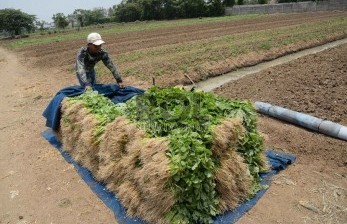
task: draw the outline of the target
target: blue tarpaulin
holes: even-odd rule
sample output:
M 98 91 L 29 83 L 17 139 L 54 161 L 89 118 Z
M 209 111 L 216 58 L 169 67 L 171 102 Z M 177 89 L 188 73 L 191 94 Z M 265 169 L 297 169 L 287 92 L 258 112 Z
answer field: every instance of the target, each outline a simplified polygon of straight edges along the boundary
M 54 146 L 58 149 L 67 162 L 73 164 L 78 173 L 89 186 L 108 207 L 113 211 L 116 218 L 119 223 L 130 224 L 137 224 L 139 223 L 144 224 L 145 222 L 137 218 L 127 216 L 125 208 L 121 204 L 117 196 L 107 190 L 105 185 L 96 181 L 93 177 L 91 173 L 85 168 L 77 163 L 69 154 L 63 151 L 61 143 L 57 139 L 51 128 L 42 133 L 43 137 L 46 139 Z M 271 150 L 266 150 L 266 155 L 270 165 L 271 165 L 271 170 L 267 173 L 261 175 L 261 183 L 265 185 L 271 185 L 271 177 L 280 171 L 286 168 L 295 161 L 295 156 Z M 242 204 L 233 210 L 217 216 L 214 219 L 214 224 L 230 224 L 234 223 L 244 214 L 254 206 L 259 199 L 263 196 L 267 189 L 263 189 L 256 194 L 254 198 Z
M 54 97 L 50 102 L 45 110 L 44 109 L 43 115 L 46 119 L 46 126 L 55 130 L 59 129 L 60 119 L 60 105 L 62 101 L 65 97 L 72 97 L 80 95 L 84 92 L 84 87 L 76 85 L 77 86 L 72 86 L 61 89 Z M 101 94 L 111 99 L 115 103 L 120 103 L 125 102 L 131 98 L 136 95 L 143 94 L 144 90 L 135 87 L 127 86 L 123 88 L 113 84 L 103 85 L 105 84 L 97 84 L 93 86 L 93 90 L 97 91 Z

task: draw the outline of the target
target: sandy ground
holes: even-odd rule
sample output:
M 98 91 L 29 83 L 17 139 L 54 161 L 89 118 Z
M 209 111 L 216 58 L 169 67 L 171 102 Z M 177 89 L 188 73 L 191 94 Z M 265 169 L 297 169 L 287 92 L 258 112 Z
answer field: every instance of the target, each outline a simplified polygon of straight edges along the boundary
M 78 223 L 116 223 L 113 214 L 89 188 L 79 176 L 71 165 L 66 162 L 54 147 L 41 137 L 41 132 L 45 129 L 44 120 L 41 114 L 54 93 L 58 91 L 61 87 L 68 84 L 58 78 L 54 81 L 47 78 L 47 71 L 37 70 L 22 66 L 18 57 L 0 48 L 0 76 L 4 79 L 1 83 L 0 116 L 0 171 L 0 220 L 1 224 L 61 223 L 69 224 Z M 57 75 L 60 71 L 49 70 Z
M 41 136 L 45 122 L 41 114 L 53 95 L 61 88 L 76 83 L 74 76 L 59 68 L 52 67 L 39 70 L 24 63 L 20 57 L 0 48 L 0 74 L 2 78 L 0 101 L 0 139 L 1 143 L 0 152 L 0 223 L 18 224 L 33 223 L 116 223 L 113 213 L 91 191 L 78 175 L 72 166 L 65 162 L 56 149 L 47 143 Z M 277 176 L 267 192 L 252 210 L 239 220 L 240 224 L 257 223 L 347 223 L 347 142 L 322 135 L 260 115 L 259 120 L 259 130 L 264 133 L 267 147 L 295 154 L 297 158 L 296 163 Z M 322 117 L 347 125 L 346 81 L 347 57 L 347 44 L 315 55 L 308 56 L 245 78 L 219 88 L 216 92 L 229 98 L 246 98 L 265 101 Z

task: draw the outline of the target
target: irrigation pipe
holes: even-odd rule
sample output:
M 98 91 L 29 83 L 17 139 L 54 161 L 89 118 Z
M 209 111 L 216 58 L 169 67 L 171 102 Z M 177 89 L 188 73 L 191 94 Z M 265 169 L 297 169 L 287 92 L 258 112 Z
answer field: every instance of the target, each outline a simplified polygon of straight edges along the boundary
M 255 104 L 256 110 L 260 113 L 274 117 L 306 128 L 321 133 L 337 138 L 347 141 L 347 127 L 331 121 L 322 119 L 312 116 L 298 112 L 278 106 L 274 106 L 268 103 L 261 102 L 257 101 Z

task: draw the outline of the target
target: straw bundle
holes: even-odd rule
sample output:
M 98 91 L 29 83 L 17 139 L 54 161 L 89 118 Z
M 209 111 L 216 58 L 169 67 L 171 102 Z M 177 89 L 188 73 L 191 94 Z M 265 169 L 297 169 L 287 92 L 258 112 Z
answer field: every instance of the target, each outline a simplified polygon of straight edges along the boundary
M 101 141 L 96 141 L 94 130 L 98 123 L 97 119 L 80 103 L 76 102 L 72 104 L 64 101 L 61 109 L 63 120 L 62 118 L 61 127 L 59 132 L 63 146 L 73 157 L 78 162 L 90 170 L 98 181 L 105 183 L 108 189 L 115 193 L 127 210 L 128 216 L 138 216 L 151 223 L 165 223 L 164 215 L 168 212 L 175 202 L 173 194 L 165 185 L 170 177 L 169 168 L 169 161 L 165 154 L 169 144 L 165 138 L 147 138 L 145 132 L 139 129 L 127 119 L 121 115 L 112 122 L 106 125 L 104 133 L 101 137 Z

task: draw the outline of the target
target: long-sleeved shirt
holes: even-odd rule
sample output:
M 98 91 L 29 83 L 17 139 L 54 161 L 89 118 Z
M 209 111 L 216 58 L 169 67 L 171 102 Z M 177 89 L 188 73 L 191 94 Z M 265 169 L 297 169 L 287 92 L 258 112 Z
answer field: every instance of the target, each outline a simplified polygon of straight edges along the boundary
M 122 82 L 122 80 L 121 76 L 110 58 L 106 50 L 102 48 L 101 51 L 94 55 L 92 55 L 88 52 L 87 47 L 82 47 L 78 52 L 77 56 L 76 65 L 76 72 L 77 74 L 85 85 L 90 85 L 92 84 L 88 81 L 86 73 L 89 72 L 93 71 L 95 64 L 101 60 L 102 60 L 104 64 L 112 73 L 114 77 L 118 83 Z

